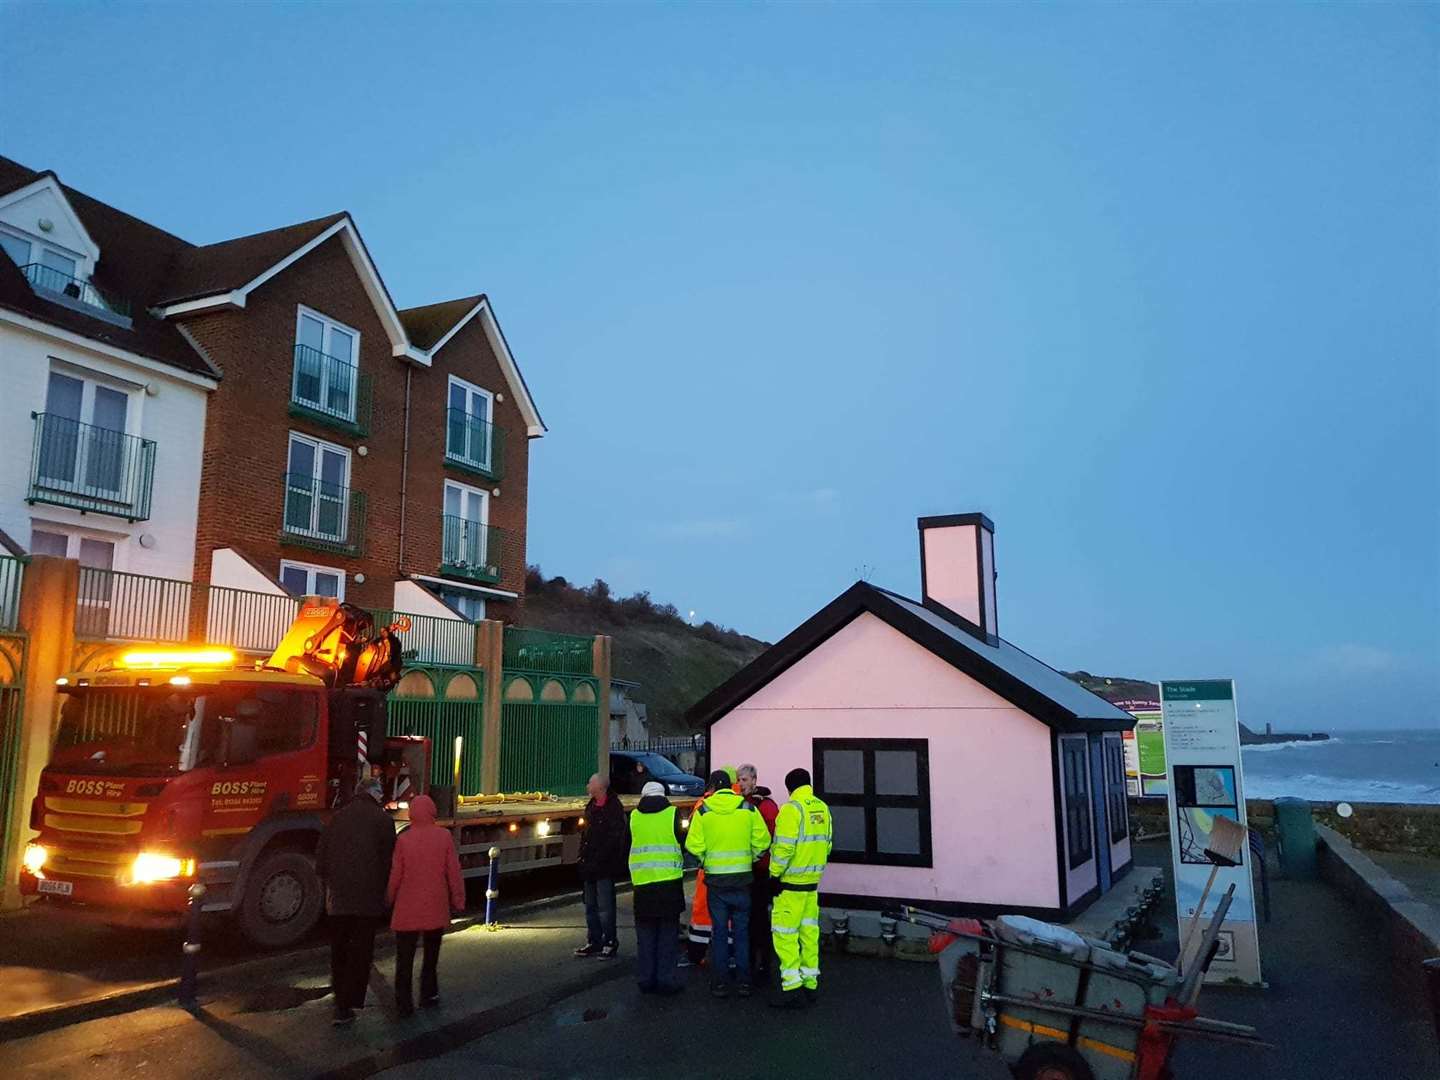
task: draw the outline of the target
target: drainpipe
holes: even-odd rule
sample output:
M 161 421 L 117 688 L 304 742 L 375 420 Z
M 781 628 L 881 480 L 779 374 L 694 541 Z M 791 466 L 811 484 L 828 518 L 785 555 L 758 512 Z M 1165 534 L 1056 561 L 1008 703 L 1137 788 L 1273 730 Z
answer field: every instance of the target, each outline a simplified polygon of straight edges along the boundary
M 411 383 L 414 367 L 407 363 L 406 370 L 402 454 L 402 472 L 400 490 L 399 540 L 398 545 L 397 578 L 403 577 L 403 567 L 405 559 L 408 466 L 410 432 L 411 406 Z

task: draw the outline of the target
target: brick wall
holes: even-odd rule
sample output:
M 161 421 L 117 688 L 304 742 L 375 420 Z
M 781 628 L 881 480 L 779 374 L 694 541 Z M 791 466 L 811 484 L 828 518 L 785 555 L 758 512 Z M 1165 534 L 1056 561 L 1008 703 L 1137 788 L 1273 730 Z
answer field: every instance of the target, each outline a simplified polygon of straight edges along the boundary
M 401 564 L 399 540 L 406 362 L 392 357 L 392 344 L 338 236 L 251 293 L 243 310 L 213 313 L 186 320 L 185 326 L 225 374 L 219 390 L 211 398 L 206 422 L 195 560 L 195 581 L 208 581 L 212 550 L 232 545 L 277 577 L 281 558 L 344 570 L 347 599 L 365 606 L 389 606 Z M 477 321 L 450 341 L 433 370 L 413 367 L 411 444 L 404 571 L 438 575 L 443 491 L 446 370 L 506 397 L 496 408 L 496 423 L 507 429 L 506 472 L 500 483 L 466 480 L 487 490 L 499 486 L 502 496 L 491 500 L 491 521 L 516 533 L 521 557 L 517 568 L 508 571 L 501 587 L 522 591 L 527 476 L 525 427 Z M 281 539 L 284 502 L 283 482 L 291 430 L 347 448 L 350 452 L 350 487 L 367 498 L 363 552 L 353 557 L 317 551 Z M 302 304 L 359 332 L 359 369 L 373 380 L 369 436 L 346 434 L 323 422 L 289 415 L 298 306 Z
M 506 560 L 498 587 L 523 594 L 528 481 L 528 442 L 525 422 L 486 334 L 481 317 L 474 317 L 436 354 L 430 370 L 417 370 L 413 380 L 410 484 L 412 517 L 407 528 L 405 571 L 437 575 L 441 556 L 441 521 L 444 481 L 448 479 L 492 493 L 489 502 L 489 523 L 508 533 Z M 504 398 L 494 402 L 494 423 L 504 431 L 503 475 L 499 481 L 484 479 L 445 461 L 445 439 L 449 376 L 454 375 Z M 508 605 L 498 605 L 486 614 L 493 618 L 506 618 Z

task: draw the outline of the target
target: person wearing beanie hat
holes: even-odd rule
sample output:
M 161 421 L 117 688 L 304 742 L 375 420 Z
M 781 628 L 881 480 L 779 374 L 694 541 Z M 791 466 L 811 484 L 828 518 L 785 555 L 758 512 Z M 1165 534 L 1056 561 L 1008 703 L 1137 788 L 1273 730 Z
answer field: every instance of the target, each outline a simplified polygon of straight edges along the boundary
M 683 885 L 683 831 L 677 809 L 667 798 L 663 784 L 651 780 L 642 787 L 640 802 L 629 817 L 630 851 L 628 859 L 633 891 L 633 908 L 636 931 L 637 980 L 641 993 L 674 994 L 683 990 L 676 977 L 680 915 L 685 905 Z
M 338 1027 L 354 1022 L 354 1009 L 364 1005 L 373 958 L 375 934 L 383 917 L 395 838 L 393 823 L 383 808 L 383 787 L 377 779 L 365 778 L 356 787 L 355 795 L 332 818 L 322 834 L 316 852 L 316 869 L 326 888 L 326 907 L 331 935 L 331 983 L 334 1000 L 334 1022 Z

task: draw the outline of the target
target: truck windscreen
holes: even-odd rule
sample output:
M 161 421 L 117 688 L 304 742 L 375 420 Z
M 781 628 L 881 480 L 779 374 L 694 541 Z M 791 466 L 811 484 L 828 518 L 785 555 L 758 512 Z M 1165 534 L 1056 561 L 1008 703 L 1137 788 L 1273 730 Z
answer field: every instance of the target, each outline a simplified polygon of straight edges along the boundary
M 140 775 L 164 775 L 222 763 L 226 724 L 238 722 L 254 726 L 256 751 L 265 754 L 304 749 L 314 742 L 318 708 L 317 694 L 279 688 L 258 688 L 236 684 L 194 692 L 179 692 L 170 687 L 140 688 L 94 688 L 69 694 L 62 709 L 52 764 L 71 772 Z

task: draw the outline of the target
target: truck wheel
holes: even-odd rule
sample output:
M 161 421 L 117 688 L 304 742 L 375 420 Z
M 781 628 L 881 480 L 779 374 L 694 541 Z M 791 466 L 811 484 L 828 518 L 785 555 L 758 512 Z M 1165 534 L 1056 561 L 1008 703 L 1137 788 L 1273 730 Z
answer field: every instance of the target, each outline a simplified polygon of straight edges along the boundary
M 291 946 L 302 940 L 318 922 L 323 904 L 322 888 L 311 858 L 302 852 L 290 850 L 276 850 L 262 855 L 250 873 L 238 913 L 238 921 L 241 931 L 250 942 L 262 948 L 282 948 Z
M 1070 1047 L 1057 1043 L 1037 1043 L 1026 1050 L 1014 1067 L 1015 1080 L 1094 1080 L 1094 1074 L 1079 1053 Z

